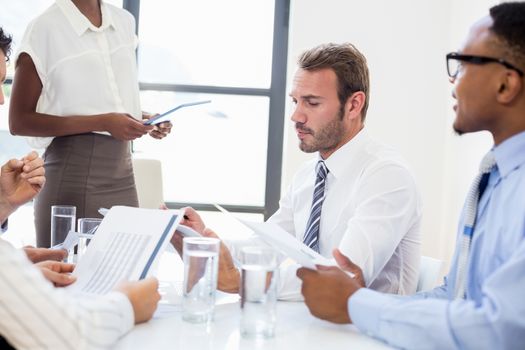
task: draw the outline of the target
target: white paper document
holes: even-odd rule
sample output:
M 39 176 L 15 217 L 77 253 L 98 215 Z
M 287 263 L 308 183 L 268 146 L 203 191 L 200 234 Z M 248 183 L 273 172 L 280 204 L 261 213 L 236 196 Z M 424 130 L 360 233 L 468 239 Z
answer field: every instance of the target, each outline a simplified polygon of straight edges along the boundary
M 112 290 L 118 282 L 127 280 L 134 281 L 145 278 L 157 262 L 161 254 L 164 250 L 183 215 L 183 212 L 168 210 L 145 209 L 120 206 L 115 206 L 108 211 L 90 243 L 86 252 L 76 267 L 73 273 L 77 278 L 76 282 L 67 288 L 89 293 L 104 294 Z
M 79 233 L 75 231 L 69 231 L 69 232 L 63 242 L 52 247 L 50 248 L 53 249 L 61 249 L 68 250 L 68 251 L 76 246 L 79 242 Z
M 336 264 L 333 261 L 324 257 L 304 244 L 279 226 L 273 223 L 263 222 L 252 222 L 238 219 L 231 213 L 219 205 L 214 203 L 215 207 L 225 214 L 239 221 L 251 229 L 268 244 L 290 258 L 294 260 L 299 264 L 310 269 L 317 269 L 315 265 L 320 265 L 331 266 Z
M 264 223 L 241 220 L 240 221 L 249 227 L 266 242 L 276 249 L 303 266 L 312 269 L 316 269 L 316 265 L 321 265 L 330 266 L 335 264 L 331 260 L 324 257 L 304 244 L 279 226 L 273 223 L 263 222 Z

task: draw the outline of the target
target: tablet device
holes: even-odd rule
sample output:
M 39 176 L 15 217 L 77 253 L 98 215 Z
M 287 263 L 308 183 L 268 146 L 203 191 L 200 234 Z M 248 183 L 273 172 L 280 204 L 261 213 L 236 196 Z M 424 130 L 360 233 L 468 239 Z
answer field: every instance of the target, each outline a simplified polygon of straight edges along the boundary
M 184 103 L 177 106 L 161 114 L 155 116 L 143 122 L 144 125 L 156 125 L 169 120 L 171 118 L 168 115 L 182 108 L 209 103 L 212 101 L 210 100 L 205 100 L 203 101 L 199 101 Z

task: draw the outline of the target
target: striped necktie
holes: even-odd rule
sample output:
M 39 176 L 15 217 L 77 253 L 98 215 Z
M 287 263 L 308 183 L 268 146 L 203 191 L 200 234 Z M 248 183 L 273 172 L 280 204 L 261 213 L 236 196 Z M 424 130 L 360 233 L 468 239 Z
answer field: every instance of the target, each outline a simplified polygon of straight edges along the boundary
M 320 223 L 322 206 L 325 196 L 325 184 L 327 175 L 329 171 L 324 163 L 321 159 L 317 164 L 317 175 L 314 189 L 312 205 L 310 215 L 304 237 L 303 243 L 319 253 L 319 239 Z
M 455 288 L 455 298 L 465 299 L 467 267 L 469 252 L 476 221 L 478 203 L 487 186 L 491 170 L 496 164 L 494 156 L 492 152 L 488 152 L 482 160 L 480 167 L 480 172 L 474 181 L 470 189 L 466 202 L 464 221 L 464 227 L 461 246 L 457 266 L 457 272 Z

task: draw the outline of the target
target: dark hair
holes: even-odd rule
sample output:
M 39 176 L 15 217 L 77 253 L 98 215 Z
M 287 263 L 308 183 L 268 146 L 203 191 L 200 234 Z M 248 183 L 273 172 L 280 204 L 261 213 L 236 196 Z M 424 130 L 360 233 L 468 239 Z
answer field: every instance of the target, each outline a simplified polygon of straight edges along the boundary
M 348 98 L 355 92 L 362 91 L 365 95 L 365 101 L 361 114 L 363 122 L 365 119 L 369 101 L 369 74 L 366 59 L 362 53 L 358 51 L 356 47 L 349 43 L 338 44 L 328 43 L 316 47 L 306 51 L 301 55 L 298 61 L 299 68 L 307 70 L 317 70 L 326 68 L 330 68 L 335 72 L 338 82 L 338 96 L 342 110 Z
M 505 54 L 509 55 L 522 69 L 525 68 L 525 2 L 510 2 L 499 4 L 490 8 L 490 15 L 493 21 L 492 27 L 490 29 L 502 43 Z
M 11 52 L 11 47 L 12 37 L 4 32 L 2 28 L 0 26 L 0 48 L 4 54 L 6 58 L 6 60 L 9 60 L 9 56 Z

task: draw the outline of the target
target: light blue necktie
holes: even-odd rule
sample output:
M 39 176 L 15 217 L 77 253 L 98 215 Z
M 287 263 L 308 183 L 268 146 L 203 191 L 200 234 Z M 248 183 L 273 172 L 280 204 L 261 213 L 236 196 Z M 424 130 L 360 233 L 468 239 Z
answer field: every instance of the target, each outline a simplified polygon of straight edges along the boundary
M 476 221 L 478 203 L 487 186 L 491 170 L 496 164 L 494 156 L 492 152 L 488 152 L 484 157 L 480 165 L 480 172 L 472 184 L 466 202 L 463 236 L 458 259 L 455 289 L 455 298 L 465 299 L 467 266 L 470 247 Z
M 319 253 L 319 239 L 320 223 L 322 206 L 325 196 L 325 186 L 326 178 L 329 172 L 323 160 L 320 160 L 317 164 L 317 175 L 314 190 L 312 205 L 309 219 L 306 228 L 303 243 Z

